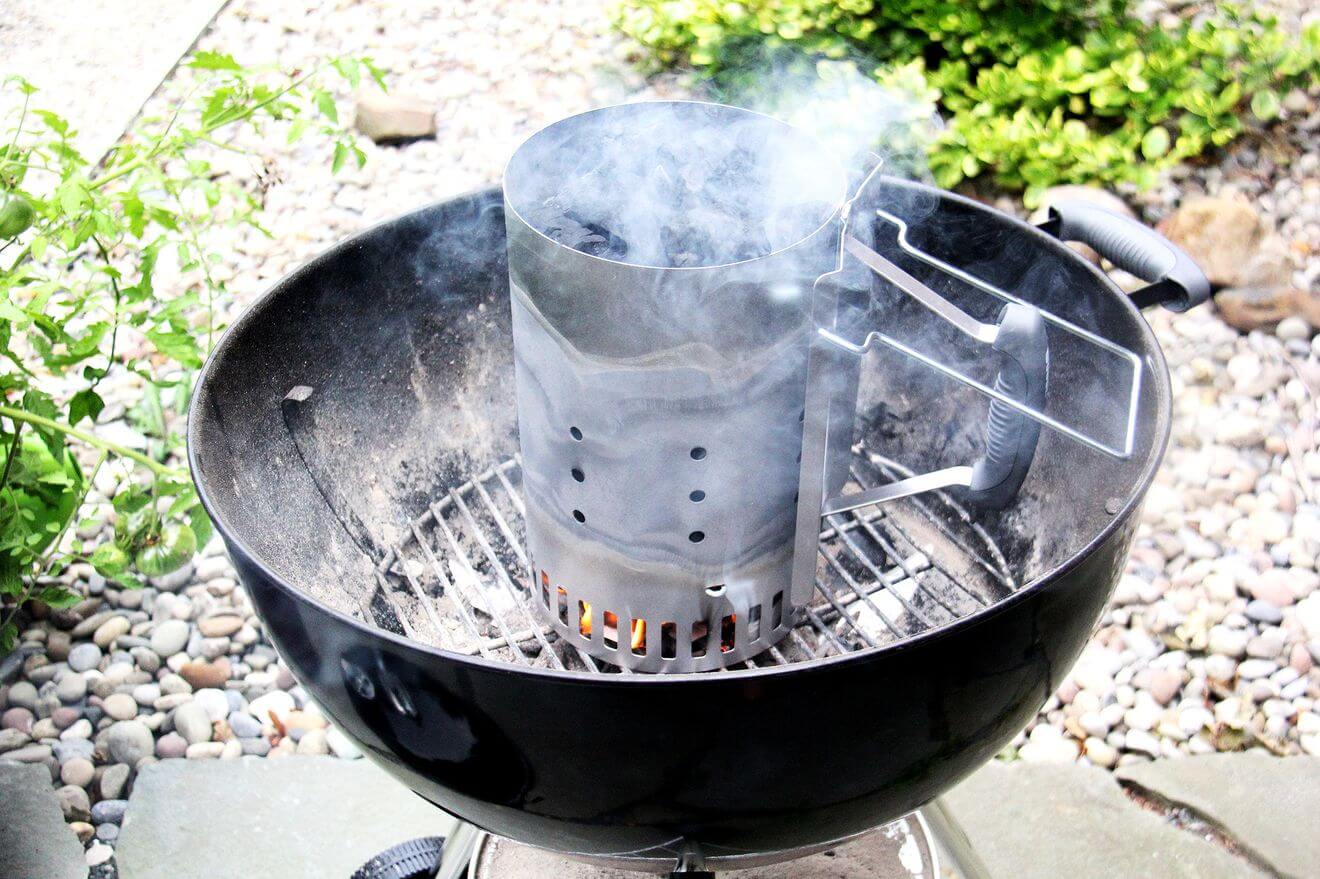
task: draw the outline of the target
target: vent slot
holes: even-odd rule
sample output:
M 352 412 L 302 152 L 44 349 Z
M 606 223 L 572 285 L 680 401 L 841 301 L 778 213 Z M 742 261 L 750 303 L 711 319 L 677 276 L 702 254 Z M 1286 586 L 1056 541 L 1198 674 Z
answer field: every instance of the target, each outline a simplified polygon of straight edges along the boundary
M 733 651 L 736 645 L 736 615 L 730 614 L 723 617 L 721 623 L 721 653 L 727 653 Z
M 602 636 L 604 643 L 608 648 L 617 649 L 618 645 L 618 618 L 613 612 L 605 611 L 602 615 Z
M 692 624 L 691 633 L 691 655 L 694 657 L 703 657 L 706 655 L 709 632 L 708 624 L 704 621 L 697 621 Z
M 662 622 L 661 629 L 661 657 L 664 659 L 672 659 L 676 658 L 677 646 L 677 627 L 675 623 L 671 621 Z

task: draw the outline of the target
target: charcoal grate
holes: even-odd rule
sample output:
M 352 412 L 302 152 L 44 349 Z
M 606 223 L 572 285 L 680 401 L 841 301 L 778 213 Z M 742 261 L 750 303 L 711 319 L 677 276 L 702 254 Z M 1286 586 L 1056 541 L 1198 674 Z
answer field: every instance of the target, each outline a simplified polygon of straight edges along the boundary
M 438 495 L 376 566 L 376 588 L 362 601 L 361 614 L 377 626 L 448 651 L 526 666 L 570 671 L 626 674 L 630 671 L 586 654 L 539 620 L 524 541 L 520 462 L 515 456 Z M 887 646 L 950 623 L 991 604 L 1019 587 L 996 544 L 963 507 L 945 493 L 937 492 L 890 504 L 829 516 L 820 537 L 815 594 L 786 638 L 757 656 L 718 670 L 726 673 L 805 661 Z M 855 447 L 851 478 L 861 490 L 910 475 L 905 469 L 860 447 Z

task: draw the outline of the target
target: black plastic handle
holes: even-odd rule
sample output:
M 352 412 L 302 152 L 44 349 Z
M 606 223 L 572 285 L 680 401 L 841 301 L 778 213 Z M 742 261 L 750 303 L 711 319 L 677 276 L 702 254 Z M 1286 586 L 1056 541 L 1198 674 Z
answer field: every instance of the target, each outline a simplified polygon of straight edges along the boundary
M 1209 299 L 1210 284 L 1204 273 L 1186 253 L 1158 232 L 1131 218 L 1119 215 L 1083 201 L 1063 200 L 1050 206 L 1050 219 L 1040 227 L 1061 240 L 1081 242 L 1091 247 L 1115 266 L 1149 283 L 1147 287 L 1133 293 L 1131 298 L 1140 309 L 1159 303 L 1173 312 L 1182 312 Z

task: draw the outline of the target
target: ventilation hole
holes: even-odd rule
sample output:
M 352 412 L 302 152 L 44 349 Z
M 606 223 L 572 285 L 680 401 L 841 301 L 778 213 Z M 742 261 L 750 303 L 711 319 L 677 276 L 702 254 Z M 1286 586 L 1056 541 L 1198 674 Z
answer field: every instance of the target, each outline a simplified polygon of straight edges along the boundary
M 799 412 L 799 423 L 803 423 L 805 418 L 805 411 L 804 409 Z
M 759 638 L 761 622 L 762 609 L 760 604 L 753 606 L 750 610 L 748 616 L 748 637 L 753 641 Z
M 717 584 L 707 587 L 706 594 L 712 597 L 719 597 L 723 595 L 725 591 L 725 584 Z
M 721 623 L 721 653 L 727 653 L 732 651 L 735 647 L 736 631 L 736 615 L 732 614 L 723 617 Z
M 801 453 L 799 452 L 796 457 L 796 463 L 801 463 Z
M 617 648 L 618 644 L 618 622 L 616 614 L 605 610 L 602 615 L 602 635 L 604 643 L 608 648 L 613 649 Z
M 692 624 L 691 645 L 691 655 L 695 658 L 699 658 L 705 656 L 707 650 L 707 646 L 709 631 L 709 627 L 705 621 L 697 621 Z
M 549 578 L 546 572 L 542 569 L 541 574 L 541 593 L 544 605 L 547 609 L 551 608 L 549 585 Z
M 793 504 L 797 504 L 799 500 L 799 493 L 795 492 L 793 499 Z
M 570 433 L 572 437 L 575 441 L 582 441 L 583 435 L 580 429 L 573 425 L 570 429 Z
M 772 600 L 772 605 L 771 626 L 772 630 L 780 627 L 783 621 L 783 592 L 781 591 L 775 594 Z
M 590 638 L 592 632 L 592 612 L 591 605 L 585 601 L 579 600 L 578 607 L 579 633 L 584 637 Z
M 676 625 L 673 621 L 662 622 L 661 629 L 661 657 L 667 659 L 672 659 L 676 657 L 676 646 L 677 642 L 676 631 Z
M 562 624 L 568 625 L 568 599 L 566 590 L 562 587 L 558 587 L 557 592 L 558 616 Z
M 698 446 L 691 449 L 690 456 L 693 460 L 701 460 L 705 458 L 707 454 L 707 450 L 703 447 Z
M 702 490 L 693 490 L 689 495 L 690 502 L 699 503 L 705 499 L 706 493 Z
M 585 478 L 583 471 L 579 468 L 575 467 L 571 469 L 571 474 L 574 480 L 580 483 L 584 482 Z
M 646 652 L 646 621 L 643 619 L 633 618 L 631 625 L 631 638 L 632 654 L 640 656 L 645 656 Z
M 705 534 L 701 531 L 693 531 L 687 536 L 691 543 L 701 543 L 705 538 Z
M 579 510 L 575 509 L 571 512 L 575 520 L 580 523 L 585 523 L 586 519 L 585 515 Z

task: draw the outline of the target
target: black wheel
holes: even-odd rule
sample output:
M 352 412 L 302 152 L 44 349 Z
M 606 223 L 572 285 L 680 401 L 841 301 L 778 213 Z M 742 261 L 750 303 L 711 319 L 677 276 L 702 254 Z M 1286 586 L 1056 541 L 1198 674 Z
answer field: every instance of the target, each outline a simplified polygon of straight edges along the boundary
M 437 836 L 414 839 L 398 844 L 374 856 L 353 874 L 352 879 L 432 879 L 440 865 L 445 838 Z

